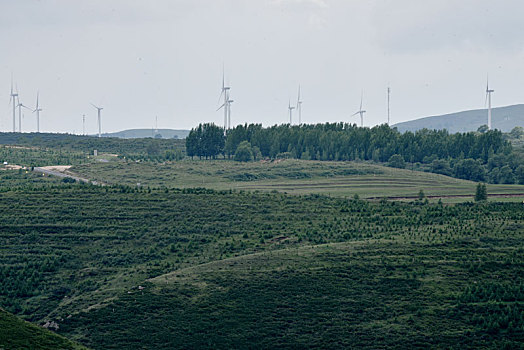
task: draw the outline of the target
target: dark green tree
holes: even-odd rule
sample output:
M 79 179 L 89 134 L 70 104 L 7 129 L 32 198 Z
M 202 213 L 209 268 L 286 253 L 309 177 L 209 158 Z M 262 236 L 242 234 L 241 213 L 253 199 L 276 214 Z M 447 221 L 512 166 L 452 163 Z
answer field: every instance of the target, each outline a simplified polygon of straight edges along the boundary
M 250 143 L 246 141 L 242 141 L 238 146 L 235 153 L 234 160 L 236 161 L 245 162 L 252 161 L 253 159 L 253 155 L 252 148 Z
M 487 189 L 485 184 L 481 183 L 479 183 L 476 188 L 475 199 L 475 201 L 483 201 L 487 200 Z

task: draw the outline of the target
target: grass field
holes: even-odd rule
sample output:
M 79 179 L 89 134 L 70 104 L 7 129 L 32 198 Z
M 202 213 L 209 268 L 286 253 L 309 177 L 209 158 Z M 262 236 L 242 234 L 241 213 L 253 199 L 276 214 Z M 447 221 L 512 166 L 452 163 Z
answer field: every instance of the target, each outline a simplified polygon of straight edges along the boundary
M 472 200 L 477 183 L 431 173 L 391 168 L 369 163 L 304 161 L 298 160 L 267 161 L 250 163 L 243 163 L 228 161 L 191 161 L 187 160 L 173 163 L 141 163 L 117 161 L 110 162 L 78 165 L 70 170 L 89 178 L 106 183 L 160 187 L 180 188 L 203 187 L 221 190 L 277 191 L 292 194 L 322 194 L 343 197 L 351 197 L 356 194 L 363 198 L 406 197 L 410 200 L 417 197 L 420 190 L 423 190 L 426 196 L 435 201 L 439 198 L 448 203 L 468 201 Z M 524 185 L 487 185 L 492 200 L 519 201 L 524 200 Z M 509 195 L 507 197 L 494 195 Z

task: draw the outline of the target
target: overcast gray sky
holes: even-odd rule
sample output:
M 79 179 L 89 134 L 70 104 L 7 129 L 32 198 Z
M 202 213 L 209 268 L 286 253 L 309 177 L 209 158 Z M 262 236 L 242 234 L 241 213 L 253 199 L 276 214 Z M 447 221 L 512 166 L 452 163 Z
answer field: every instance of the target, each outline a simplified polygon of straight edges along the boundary
M 11 130 L 11 111 L 8 105 L 11 73 L 18 87 L 22 102 L 33 107 L 39 89 L 42 108 L 41 129 L 45 131 L 81 133 L 82 114 L 86 114 L 87 132 L 94 133 L 96 129 L 96 111 L 89 102 L 102 105 L 103 132 L 134 128 L 152 128 L 157 115 L 159 128 L 190 128 L 201 122 L 223 123 L 223 114 L 216 111 L 221 84 L 222 64 L 226 69 L 226 81 L 232 86 L 232 124 L 258 122 L 267 126 L 288 122 L 287 106 L 289 98 L 295 103 L 298 84 L 302 87 L 304 123 L 344 121 L 357 123 L 357 117 L 350 117 L 359 107 L 361 90 L 364 91 L 365 126 L 386 122 L 386 87 L 391 86 L 391 115 L 393 123 L 426 116 L 484 107 L 486 75 L 490 75 L 490 84 L 495 90 L 492 104 L 499 106 L 524 102 L 524 2 L 517 0 L 150 0 L 0 0 L 0 130 Z M 23 122 L 24 131 L 36 130 L 35 116 L 27 110 Z

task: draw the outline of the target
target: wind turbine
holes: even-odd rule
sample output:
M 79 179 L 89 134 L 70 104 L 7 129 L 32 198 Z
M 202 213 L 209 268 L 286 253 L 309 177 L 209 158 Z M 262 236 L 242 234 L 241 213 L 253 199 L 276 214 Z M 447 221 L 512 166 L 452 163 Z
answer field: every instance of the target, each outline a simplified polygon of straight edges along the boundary
M 85 114 L 82 115 L 83 129 L 83 135 L 85 135 Z
M 387 88 L 387 111 L 388 123 L 388 127 L 390 124 L 390 94 L 391 90 L 389 86 Z
M 40 130 L 40 126 L 39 122 L 40 118 L 40 113 L 42 110 L 43 109 L 39 108 L 39 94 L 37 91 L 36 107 L 34 111 L 33 109 L 33 113 L 36 112 L 37 120 L 37 131 L 39 134 Z
M 301 91 L 300 86 L 299 84 L 298 90 L 297 107 L 299 121 L 299 125 L 301 125 L 301 105 L 303 101 L 301 99 Z
M 13 91 L 13 81 L 11 78 L 11 85 L 10 100 L 10 104 L 12 100 L 13 106 L 13 133 L 16 132 L 16 100 L 18 96 L 18 93 Z
M 22 130 L 22 126 L 21 128 L 22 122 L 22 113 L 21 111 L 22 107 L 30 110 L 32 109 L 26 106 L 21 102 L 20 101 L 19 94 L 17 98 L 18 102 L 17 106 L 19 110 L 19 131 L 21 134 Z
M 225 72 L 223 67 L 222 86 L 221 93 L 219 98 L 219 102 L 223 95 L 224 101 L 222 105 L 217 109 L 217 111 L 223 108 L 224 108 L 224 130 L 227 130 L 228 126 L 228 116 L 230 116 L 229 107 L 229 102 L 230 100 L 229 95 L 230 87 L 226 86 L 225 83 Z
M 100 139 L 101 135 L 101 111 L 103 108 L 97 106 L 92 103 L 90 104 L 97 109 L 98 121 L 98 136 Z
M 232 103 L 235 101 L 231 99 L 228 99 L 227 104 L 228 117 L 227 119 L 228 121 L 227 126 L 229 130 L 231 127 L 231 103 Z
M 358 111 L 351 116 L 354 116 L 360 113 L 361 123 L 361 127 L 363 127 L 363 116 L 366 111 L 362 109 L 363 101 L 363 91 L 361 94 L 361 100 L 360 107 L 359 111 Z
M 491 96 L 491 94 L 496 90 L 490 89 L 489 88 L 489 78 L 487 79 L 486 94 L 486 98 L 485 105 L 487 100 L 488 104 L 488 130 L 491 130 L 492 118 Z
M 289 99 L 288 109 L 289 111 L 290 125 L 292 125 L 292 112 L 294 108 L 295 110 L 295 107 L 293 106 L 291 106 L 290 101 Z

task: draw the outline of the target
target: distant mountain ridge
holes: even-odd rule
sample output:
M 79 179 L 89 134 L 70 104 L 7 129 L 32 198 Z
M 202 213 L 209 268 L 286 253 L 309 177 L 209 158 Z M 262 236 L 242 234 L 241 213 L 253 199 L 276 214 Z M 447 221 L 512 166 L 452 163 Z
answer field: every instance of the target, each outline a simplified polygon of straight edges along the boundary
M 442 115 L 426 117 L 410 121 L 394 124 L 393 127 L 396 127 L 400 132 L 411 131 L 413 132 L 424 128 L 431 129 L 447 129 L 450 133 L 476 131 L 482 125 L 487 124 L 487 109 L 480 109 L 465 111 Z M 519 126 L 524 127 L 524 104 L 518 104 L 509 106 L 492 108 L 492 128 L 507 132 L 511 131 L 514 127 Z
M 153 138 L 157 137 L 159 138 L 170 139 L 175 138 L 182 139 L 186 138 L 190 131 L 191 130 L 187 130 L 163 129 L 130 129 L 111 133 L 103 133 L 101 137 L 111 137 L 131 139 L 132 138 L 146 138 L 150 137 Z

